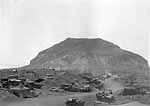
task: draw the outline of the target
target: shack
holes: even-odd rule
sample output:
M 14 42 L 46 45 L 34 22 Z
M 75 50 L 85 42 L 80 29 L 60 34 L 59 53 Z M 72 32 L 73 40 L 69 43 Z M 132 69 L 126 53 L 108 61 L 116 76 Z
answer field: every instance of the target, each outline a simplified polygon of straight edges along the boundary
M 16 87 L 11 88 L 10 87 L 9 92 L 20 98 L 27 98 L 32 97 L 33 93 L 29 88 L 24 86 L 24 85 L 21 84 Z
M 10 79 L 8 80 L 9 86 L 10 88 L 18 86 L 20 83 L 24 83 L 20 80 L 16 79 Z
M 27 71 L 24 75 L 26 79 L 31 80 L 29 81 L 34 81 L 38 79 L 39 77 L 39 76 L 36 72 L 32 71 Z
M 8 80 L 10 79 L 6 78 L 2 78 L 0 81 L 2 86 L 2 88 L 9 88 L 9 85 Z
M 10 75 L 9 74 L 8 79 L 18 79 L 19 76 L 17 75 Z

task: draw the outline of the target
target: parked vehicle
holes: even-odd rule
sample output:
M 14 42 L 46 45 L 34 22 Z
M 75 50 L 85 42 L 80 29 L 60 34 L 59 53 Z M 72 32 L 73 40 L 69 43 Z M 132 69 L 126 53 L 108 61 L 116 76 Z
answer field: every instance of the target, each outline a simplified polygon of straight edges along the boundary
M 111 90 L 104 90 L 102 91 L 101 91 L 98 93 L 96 95 L 97 100 L 103 102 L 110 104 L 114 102 L 115 100 L 115 99 L 114 95 L 113 95 Z
M 42 86 L 42 84 L 36 83 L 32 81 L 27 81 L 29 82 L 26 82 L 25 86 L 30 88 L 31 89 L 35 89 L 33 88 L 40 89 Z
M 91 92 L 92 90 L 92 88 L 88 85 L 84 85 L 84 86 L 80 88 L 80 92 Z
M 136 86 L 138 87 L 124 87 L 124 88 L 120 94 L 124 96 L 133 95 L 141 95 L 148 94 L 148 90 L 144 90 L 146 89 L 144 87 L 140 87 Z
M 48 90 L 55 92 L 64 92 L 64 90 L 59 88 L 60 87 L 52 87 Z
M 83 85 L 69 84 L 62 84 L 61 87 L 63 89 L 66 91 L 75 92 L 91 92 L 92 90 L 93 89 L 89 86 L 91 85 Z
M 75 98 L 70 98 L 65 102 L 66 106 L 84 106 L 85 104 L 85 102 L 77 99 Z

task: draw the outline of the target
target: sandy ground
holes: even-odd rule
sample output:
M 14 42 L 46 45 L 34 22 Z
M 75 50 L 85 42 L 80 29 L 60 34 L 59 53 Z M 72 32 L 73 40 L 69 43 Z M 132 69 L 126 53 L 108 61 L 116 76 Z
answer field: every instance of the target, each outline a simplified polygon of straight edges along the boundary
M 25 101 L 20 102 L 16 103 L 6 104 L 8 105 L 4 104 L 6 105 L 3 104 L 0 104 L 0 106 L 65 106 L 64 102 L 65 102 L 67 98 L 74 97 L 82 98 L 82 97 L 91 95 L 95 95 L 96 92 L 92 93 L 83 93 L 70 95 L 62 96 L 58 96 L 50 95 L 46 97 L 42 97 L 36 98 L 28 99 Z
M 76 95 L 78 94 L 63 96 L 56 96 L 50 95 L 47 97 L 43 97 L 31 99 L 28 99 L 28 100 L 17 103 L 13 103 L 5 105 L 0 105 L 1 106 L 65 106 L 64 102 L 65 102 L 67 98 L 71 97 L 75 97 L 73 96 L 80 98 L 84 97 L 85 96 L 93 95 L 96 93 L 83 93 L 85 94 L 80 94 Z M 131 103 L 120 105 L 107 105 L 110 106 L 150 106 L 150 105 L 145 105 L 137 102 L 133 102 Z M 101 106 L 100 104 L 99 106 Z
M 134 102 L 130 103 L 121 105 L 108 105 L 111 106 L 150 106 L 150 105 L 145 105 L 138 102 Z
M 63 102 L 67 101 L 65 100 L 71 97 L 76 97 L 80 99 L 80 98 L 84 98 L 87 97 L 87 98 L 94 95 L 94 97 L 97 92 L 92 92 L 90 93 L 81 93 L 69 95 L 62 96 L 50 95 L 40 97 L 28 99 L 21 102 L 6 104 L 1 104 L 0 102 L 0 106 L 65 106 L 65 103 Z M 105 87 L 108 88 L 112 89 L 113 91 L 114 92 L 122 88 L 122 85 L 119 84 L 111 79 L 109 79 L 105 81 Z M 121 105 L 108 105 L 111 106 L 150 106 L 150 105 L 145 105 L 138 102 L 134 102 L 130 103 Z M 87 105 L 86 103 L 86 106 L 94 106 L 92 105 Z M 91 102 L 93 102 L 92 100 Z M 100 104 L 99 106 L 101 106 Z

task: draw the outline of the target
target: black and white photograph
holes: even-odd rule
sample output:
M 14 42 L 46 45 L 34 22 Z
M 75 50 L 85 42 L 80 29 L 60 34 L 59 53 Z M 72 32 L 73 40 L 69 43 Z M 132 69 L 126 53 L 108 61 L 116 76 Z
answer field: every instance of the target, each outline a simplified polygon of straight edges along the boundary
M 0 106 L 150 106 L 150 27 L 150 0 L 0 0 Z

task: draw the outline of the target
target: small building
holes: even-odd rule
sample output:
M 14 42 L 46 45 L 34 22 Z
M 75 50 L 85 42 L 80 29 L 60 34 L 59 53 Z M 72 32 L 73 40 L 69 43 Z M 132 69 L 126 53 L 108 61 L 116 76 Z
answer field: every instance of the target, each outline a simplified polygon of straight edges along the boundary
M 25 98 L 32 97 L 32 93 L 30 89 L 30 88 L 23 86 L 25 85 L 20 84 L 19 86 L 15 87 L 9 89 L 9 92 L 20 98 Z
M 82 81 L 81 84 L 90 84 L 90 81 Z
M 38 79 L 39 77 L 39 76 L 36 72 L 32 71 L 27 71 L 24 75 L 26 79 L 33 81 Z
M 44 80 L 49 80 L 50 79 L 51 80 L 55 78 L 51 76 L 50 78 L 50 76 L 46 76 L 45 78 L 44 76 Z
M 31 89 L 35 89 L 33 88 L 39 89 L 43 86 L 42 82 L 36 80 L 34 81 L 27 80 L 25 83 L 25 87 L 26 86 Z
M 21 83 L 23 83 L 22 80 L 20 80 L 13 78 L 15 79 L 9 79 L 8 81 L 10 89 L 11 87 L 15 87 L 19 85 Z
M 8 79 L 18 79 L 18 75 L 10 75 L 9 74 Z
M 8 80 L 10 79 L 6 78 L 2 78 L 0 81 L 2 85 L 2 88 L 9 88 L 9 85 Z

